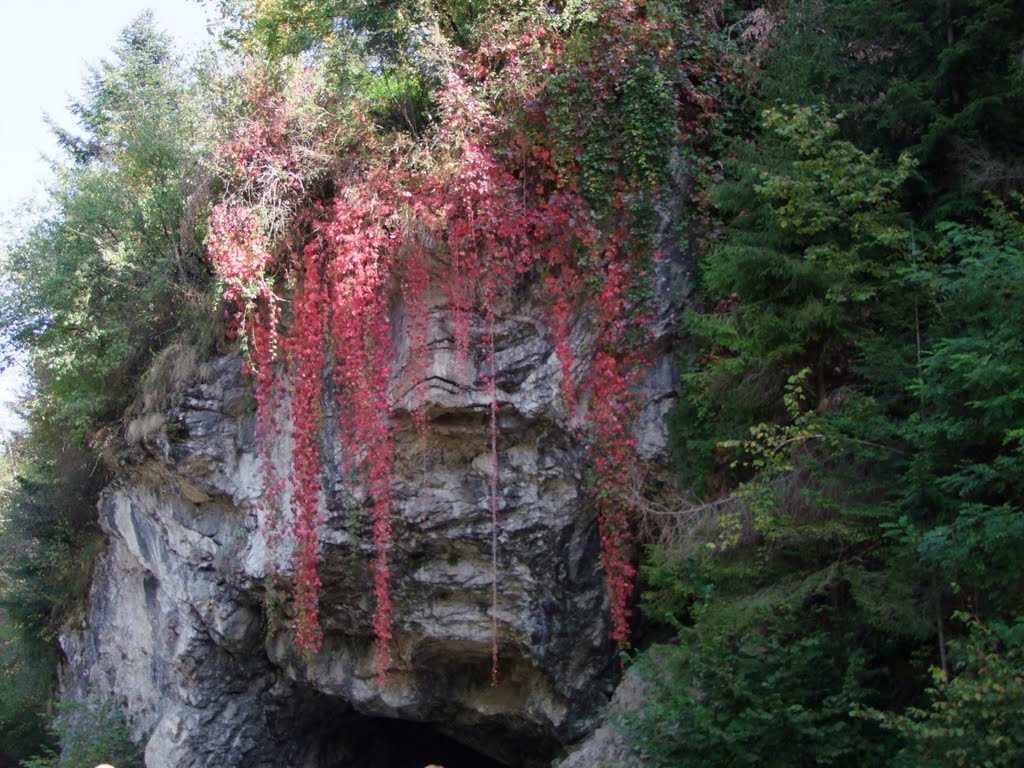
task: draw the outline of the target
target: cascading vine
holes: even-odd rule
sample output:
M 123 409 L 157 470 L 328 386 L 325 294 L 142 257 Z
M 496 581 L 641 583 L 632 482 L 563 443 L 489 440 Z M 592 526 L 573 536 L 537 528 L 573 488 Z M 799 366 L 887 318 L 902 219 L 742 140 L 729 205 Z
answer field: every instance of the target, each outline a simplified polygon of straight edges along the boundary
M 319 431 L 323 385 L 324 353 L 324 306 L 328 284 L 324 281 L 322 248 L 317 239 L 303 247 L 301 267 L 293 293 L 292 332 L 287 336 L 284 350 L 287 363 L 287 377 L 292 389 L 291 406 L 292 437 L 291 500 L 295 544 L 294 581 L 296 644 L 302 651 L 312 653 L 319 647 L 322 635 L 319 623 L 318 597 L 321 584 L 318 573 L 318 528 L 320 520 L 319 507 L 322 493 L 320 480 L 321 462 Z
M 326 276 L 331 292 L 330 328 L 334 355 L 334 376 L 338 394 L 339 421 L 343 456 L 351 464 L 349 474 L 357 478 L 369 496 L 373 521 L 373 562 L 375 609 L 373 623 L 377 652 L 377 667 L 383 675 L 389 664 L 394 610 L 390 600 L 390 569 L 388 558 L 391 535 L 393 456 L 393 436 L 389 418 L 392 351 L 388 293 L 395 261 L 391 248 L 398 244 L 399 236 L 388 224 L 395 209 L 380 197 L 387 188 L 386 182 L 371 184 L 365 188 L 357 186 L 346 200 L 335 199 L 332 219 L 323 230 L 333 254 Z
M 673 26 L 638 5 L 607 3 L 583 48 L 566 34 L 496 15 L 495 37 L 455 62 L 437 96 L 439 118 L 427 141 L 384 142 L 358 103 L 342 109 L 318 94 L 305 69 L 277 88 L 260 81 L 246 93 L 247 117 L 222 151 L 230 193 L 213 211 L 208 250 L 233 307 L 231 332 L 240 336 L 256 379 L 257 431 L 266 479 L 264 516 L 269 538 L 291 552 L 296 644 L 304 654 L 315 654 L 320 645 L 317 525 L 323 500 L 320 482 L 323 418 L 334 412 L 344 475 L 362 487 L 373 522 L 372 563 L 377 667 L 383 677 L 389 665 L 395 614 L 390 600 L 394 457 L 393 407 L 414 402 L 417 377 L 429 361 L 427 308 L 432 287 L 445 293 L 456 362 L 465 387 L 482 387 L 489 402 L 492 674 L 498 674 L 499 398 L 495 331 L 501 302 L 518 287 L 534 285 L 547 307 L 550 338 L 561 367 L 564 408 L 589 452 L 614 641 L 624 648 L 629 640 L 629 605 L 635 574 L 631 559 L 629 492 L 638 468 L 633 427 L 640 405 L 638 391 L 650 358 L 654 252 L 650 227 L 642 220 L 656 185 L 641 140 L 628 134 L 640 124 L 612 134 L 600 122 L 635 102 L 668 104 L 669 143 L 682 144 L 711 110 L 711 99 L 689 74 L 663 75 L 682 55 L 672 36 Z M 404 331 L 410 342 L 404 370 L 396 371 L 391 317 L 396 302 L 404 308 Z M 273 452 L 285 404 L 290 406 L 290 464 L 283 473 Z M 588 88 L 599 107 L 597 114 L 573 94 Z M 592 193 L 606 175 L 609 188 L 597 209 Z M 429 420 L 422 408 L 412 410 L 414 422 L 422 430 Z M 335 402 L 326 404 L 326 381 L 332 382 Z M 598 155 L 585 141 L 609 143 Z M 308 95 L 304 108 L 295 107 L 295 93 Z

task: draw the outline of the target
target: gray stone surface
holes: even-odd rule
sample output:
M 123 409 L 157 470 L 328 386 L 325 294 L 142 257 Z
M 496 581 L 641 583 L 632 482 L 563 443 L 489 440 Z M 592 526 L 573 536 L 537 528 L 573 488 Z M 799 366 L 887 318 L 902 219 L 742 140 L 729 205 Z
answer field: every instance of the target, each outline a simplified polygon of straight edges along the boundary
M 592 733 L 574 747 L 566 757 L 553 763 L 551 768 L 643 768 L 649 764 L 643 757 L 631 748 L 620 726 L 621 719 L 626 713 L 639 711 L 652 691 L 652 685 L 634 670 L 630 670 L 623 677 L 617 688 L 604 716 Z
M 429 364 L 414 380 L 405 364 L 401 313 L 394 318 L 399 347 L 391 400 L 396 437 L 392 566 L 396 620 L 393 659 L 386 687 L 378 687 L 373 667 L 370 521 L 363 494 L 339 476 L 336 441 L 329 441 L 323 478 L 322 595 L 323 651 L 308 660 L 293 648 L 284 591 L 267 582 L 268 545 L 257 521 L 261 484 L 249 390 L 235 358 L 214 359 L 176 387 L 166 414 L 142 413 L 129 431 L 137 443 L 119 458 L 118 479 L 103 493 L 99 517 L 110 542 L 96 567 L 86 618 L 63 632 L 65 696 L 78 699 L 111 694 L 126 703 L 136 735 L 145 740 L 148 768 L 263 767 L 330 768 L 361 765 L 357 737 L 373 716 L 425 723 L 507 766 L 538 766 L 593 731 L 605 711 L 620 672 L 611 641 L 594 512 L 586 499 L 582 443 L 560 400 L 561 367 L 546 336 L 542 309 L 523 302 L 498 313 L 495 329 L 499 417 L 498 629 L 500 648 L 499 683 L 491 686 L 491 527 L 488 489 L 490 433 L 481 359 L 458 360 L 439 300 L 431 311 Z M 662 455 L 667 441 L 662 417 L 670 405 L 675 375 L 665 361 L 654 368 L 646 389 L 648 403 L 638 429 L 641 456 L 655 460 Z M 570 337 L 581 370 L 586 364 L 587 334 L 582 320 Z M 429 428 L 423 433 L 412 427 L 411 410 L 424 406 Z M 285 473 L 288 430 L 275 451 Z

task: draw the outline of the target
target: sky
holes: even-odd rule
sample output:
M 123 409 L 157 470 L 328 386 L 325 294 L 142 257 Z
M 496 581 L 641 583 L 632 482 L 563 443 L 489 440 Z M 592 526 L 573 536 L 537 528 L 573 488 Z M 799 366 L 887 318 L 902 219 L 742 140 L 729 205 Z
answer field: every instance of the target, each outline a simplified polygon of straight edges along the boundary
M 81 84 L 89 65 L 109 56 L 119 34 L 143 9 L 152 9 L 157 26 L 172 34 L 180 51 L 194 50 L 211 40 L 206 28 L 214 12 L 209 1 L 204 6 L 196 0 L 103 0 L 102 4 L 75 0 L 21 0 L 5 7 L 4 22 L 0 27 L 0 215 L 0 221 L 18 226 L 18 209 L 23 201 L 41 197 L 49 170 L 43 155 L 55 155 L 55 144 L 42 116 L 48 114 L 64 127 L 74 128 L 74 119 L 67 111 L 67 105 L 81 96 Z M 14 368 L 0 374 L 0 438 L 18 423 L 8 406 L 21 387 L 20 372 Z M 9 236 L 0 231 L 0 239 Z

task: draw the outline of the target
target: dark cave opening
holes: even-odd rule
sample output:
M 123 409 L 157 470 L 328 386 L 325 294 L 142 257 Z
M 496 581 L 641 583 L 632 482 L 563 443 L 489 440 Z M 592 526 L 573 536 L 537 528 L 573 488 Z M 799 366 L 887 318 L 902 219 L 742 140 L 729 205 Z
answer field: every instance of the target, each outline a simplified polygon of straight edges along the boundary
M 337 734 L 327 734 L 330 741 L 335 741 L 331 754 L 321 764 L 327 768 L 424 768 L 428 766 L 440 766 L 444 768 L 505 768 L 504 764 L 439 732 L 436 725 L 381 717 L 351 716 L 338 724 Z

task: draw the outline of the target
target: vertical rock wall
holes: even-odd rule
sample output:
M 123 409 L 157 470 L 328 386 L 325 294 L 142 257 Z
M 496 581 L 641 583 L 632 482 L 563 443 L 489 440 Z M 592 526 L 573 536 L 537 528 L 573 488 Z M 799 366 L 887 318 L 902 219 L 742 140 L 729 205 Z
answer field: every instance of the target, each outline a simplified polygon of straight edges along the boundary
M 260 486 L 250 394 L 237 359 L 223 358 L 200 367 L 177 386 L 167 414 L 144 413 L 131 431 L 140 439 L 100 501 L 100 519 L 110 541 L 96 569 L 85 623 L 63 633 L 65 695 L 80 698 L 111 693 L 125 702 L 138 734 L 147 739 L 146 760 L 150 768 L 301 766 L 324 768 L 362 765 L 358 740 L 372 717 L 422 723 L 508 766 L 545 765 L 558 750 L 589 732 L 606 705 L 619 672 L 615 649 L 608 638 L 607 601 L 599 567 L 597 526 L 586 496 L 583 450 L 559 398 L 561 369 L 546 335 L 542 309 L 520 305 L 500 313 L 495 331 L 499 416 L 499 683 L 490 685 L 491 609 L 489 401 L 479 385 L 478 361 L 456 361 L 442 306 L 435 308 L 431 324 L 431 359 L 413 398 L 396 403 L 396 500 L 392 562 L 396 616 L 393 667 L 382 689 L 373 670 L 370 526 L 359 490 L 339 474 L 335 442 L 325 436 L 322 589 L 323 650 L 312 660 L 297 656 L 291 642 L 286 595 L 266 580 L 267 544 L 256 525 Z M 657 458 L 666 446 L 662 417 L 672 395 L 671 367 L 659 364 L 652 374 L 647 408 L 638 430 L 642 455 Z M 429 428 L 416 430 L 407 411 L 423 404 Z M 576 350 L 586 350 L 584 324 L 571 337 Z M 287 433 L 278 452 L 286 456 Z

